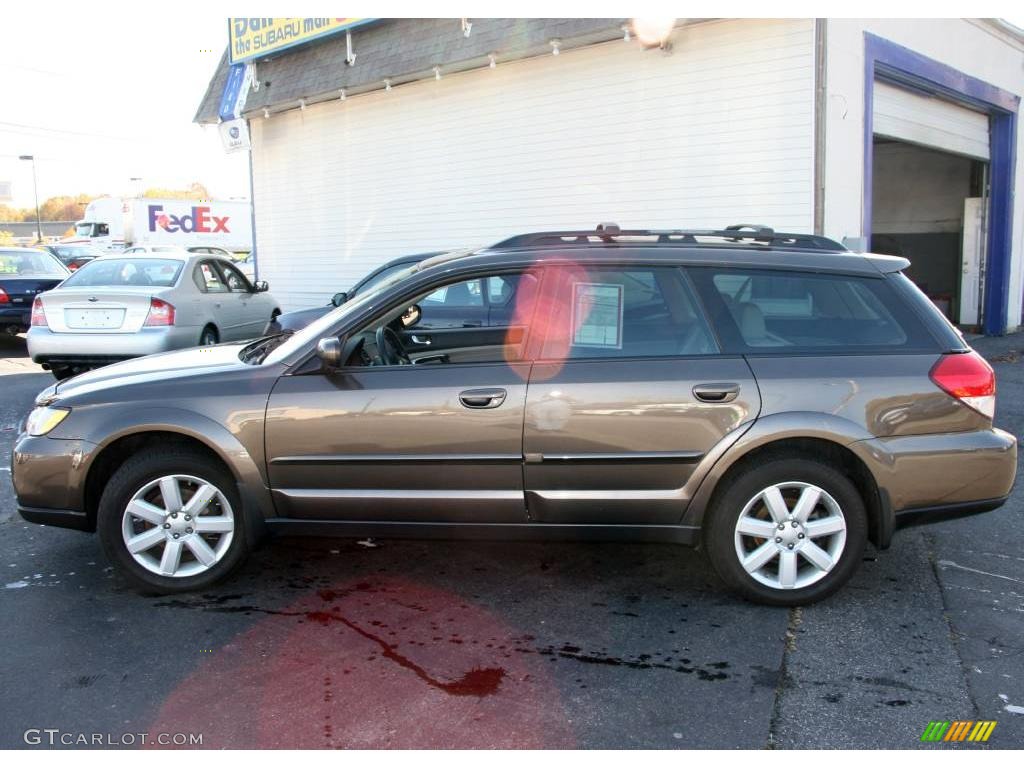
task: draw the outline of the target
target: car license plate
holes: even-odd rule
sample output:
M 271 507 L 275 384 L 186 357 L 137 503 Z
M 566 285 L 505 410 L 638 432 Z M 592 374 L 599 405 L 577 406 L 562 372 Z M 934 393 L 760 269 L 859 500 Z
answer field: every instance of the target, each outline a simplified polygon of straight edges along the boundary
M 74 329 L 103 329 L 120 328 L 124 319 L 125 309 L 65 309 L 65 321 L 68 327 Z

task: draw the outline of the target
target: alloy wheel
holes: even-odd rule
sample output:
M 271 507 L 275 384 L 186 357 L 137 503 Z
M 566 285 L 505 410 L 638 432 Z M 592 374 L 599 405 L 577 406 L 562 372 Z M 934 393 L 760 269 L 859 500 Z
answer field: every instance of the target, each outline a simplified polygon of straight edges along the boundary
M 231 506 L 224 494 L 212 483 L 192 475 L 167 475 L 146 484 L 135 493 L 122 514 L 122 535 L 125 546 L 136 562 L 150 572 L 165 577 L 182 578 L 202 574 L 222 560 L 230 547 L 234 535 L 235 519 Z
M 823 579 L 838 563 L 845 547 L 847 527 L 845 518 L 837 501 L 822 488 L 809 483 L 792 481 L 774 484 L 762 490 L 749 500 L 742 510 L 735 527 L 735 550 L 743 568 L 755 580 L 773 589 L 790 590 L 806 587 Z

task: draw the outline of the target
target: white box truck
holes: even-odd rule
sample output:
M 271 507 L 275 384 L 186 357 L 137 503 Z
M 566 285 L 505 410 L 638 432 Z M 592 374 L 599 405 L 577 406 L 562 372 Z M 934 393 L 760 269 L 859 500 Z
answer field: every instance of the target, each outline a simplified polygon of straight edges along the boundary
M 82 220 L 75 224 L 75 235 L 64 239 L 64 243 L 89 243 L 106 251 L 119 251 L 134 245 L 174 245 L 186 248 L 196 246 L 217 246 L 235 252 L 252 251 L 252 230 L 251 207 L 250 202 L 205 200 L 101 197 L 89 203 Z

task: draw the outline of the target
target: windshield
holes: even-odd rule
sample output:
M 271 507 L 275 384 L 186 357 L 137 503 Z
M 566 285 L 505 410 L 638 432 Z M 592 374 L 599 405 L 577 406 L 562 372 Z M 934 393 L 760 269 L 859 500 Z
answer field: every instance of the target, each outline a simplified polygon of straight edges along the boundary
M 340 320 L 349 314 L 356 312 L 373 303 L 378 295 L 392 285 L 404 279 L 415 271 L 417 265 L 410 265 L 401 270 L 393 273 L 387 279 L 380 282 L 370 290 L 360 292 L 357 297 L 328 313 L 289 337 L 267 355 L 263 362 L 270 364 L 282 361 L 297 351 L 319 339 Z
M 93 246 L 56 246 L 54 249 L 59 257 L 66 258 L 76 258 L 85 256 L 98 257 L 104 255 L 102 251 Z
M 94 224 L 91 222 L 80 222 L 76 224 L 75 231 L 77 236 L 82 237 L 91 237 L 93 234 L 93 230 Z
M 170 287 L 175 284 L 184 262 L 176 259 L 132 258 L 114 258 L 104 257 L 90 262 L 82 267 L 64 282 L 65 287 L 100 287 L 133 286 Z
M 351 295 L 361 294 L 373 290 L 385 281 L 388 280 L 398 272 L 407 269 L 411 264 L 407 262 L 391 266 L 383 269 L 378 273 L 366 279 L 364 283 L 355 287 Z
M 58 260 L 49 253 L 40 251 L 0 251 L 0 275 L 6 276 L 29 277 L 44 277 L 63 278 L 69 273 Z

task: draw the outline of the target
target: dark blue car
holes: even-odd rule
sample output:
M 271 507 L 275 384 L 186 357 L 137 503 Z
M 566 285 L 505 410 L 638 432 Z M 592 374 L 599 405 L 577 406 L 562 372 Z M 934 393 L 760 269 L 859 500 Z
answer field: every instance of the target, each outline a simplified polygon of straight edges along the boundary
M 0 328 L 12 334 L 27 331 L 30 325 L 33 302 L 37 294 L 57 286 L 71 273 L 57 258 L 47 251 L 26 248 L 4 247 L 0 249 Z

